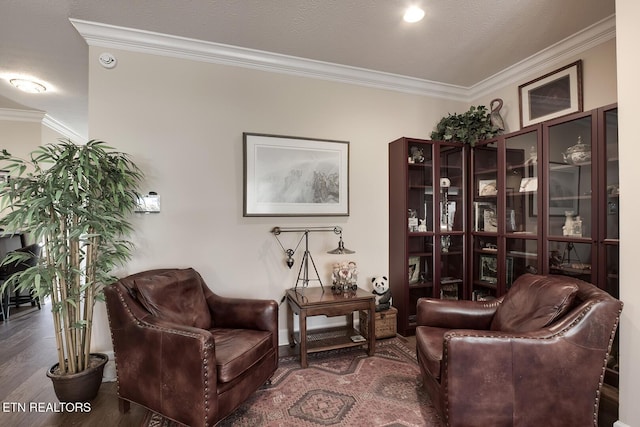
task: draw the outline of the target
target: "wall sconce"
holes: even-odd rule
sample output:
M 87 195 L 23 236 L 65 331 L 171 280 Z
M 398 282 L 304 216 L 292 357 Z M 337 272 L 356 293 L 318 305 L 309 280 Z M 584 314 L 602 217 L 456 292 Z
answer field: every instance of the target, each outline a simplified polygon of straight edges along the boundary
M 338 246 L 334 249 L 326 252 L 330 254 L 352 254 L 356 252 L 345 248 L 342 236 L 342 228 L 338 226 L 333 227 L 307 227 L 303 228 L 291 227 L 274 227 L 271 231 L 280 245 L 286 256 L 286 264 L 290 269 L 294 265 L 294 261 L 293 257 L 303 240 L 305 241 L 305 249 L 297 280 L 294 288 L 297 289 L 298 284 L 301 280 L 304 287 L 308 286 L 310 280 L 317 280 L 324 292 L 324 288 L 311 254 L 309 250 L 309 234 L 313 232 L 333 232 L 339 236 Z M 282 233 L 290 233 L 288 232 L 303 233 L 294 249 L 285 249 L 278 236 Z M 309 264 L 310 262 L 315 272 L 315 278 L 310 278 L 309 273 Z

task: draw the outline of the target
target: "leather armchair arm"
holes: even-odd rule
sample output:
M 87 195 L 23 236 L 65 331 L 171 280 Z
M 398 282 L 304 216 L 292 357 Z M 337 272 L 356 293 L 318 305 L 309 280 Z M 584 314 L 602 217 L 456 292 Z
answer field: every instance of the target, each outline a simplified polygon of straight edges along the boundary
M 272 300 L 265 300 L 222 297 L 208 291 L 207 302 L 211 311 L 213 323 L 214 327 L 228 328 L 251 329 L 267 331 L 272 331 L 277 337 L 278 311 L 278 306 L 276 302 Z
M 420 298 L 417 303 L 417 326 L 427 326 L 452 329 L 488 329 L 495 314 L 497 308 L 501 300 L 485 301 L 451 300 L 447 300 L 431 298 Z
M 204 417 L 204 411 L 209 412 L 210 417 L 217 412 L 216 373 L 215 344 L 212 334 L 205 330 L 171 323 L 152 316 L 138 305 L 121 285 L 116 284 L 105 288 L 112 337 L 116 358 L 120 397 L 139 403 L 157 412 L 178 414 L 182 412 L 191 413 L 185 420 L 197 413 L 199 417 Z M 202 385 L 185 387 L 185 379 L 191 382 L 201 381 Z M 209 402 L 206 409 L 205 401 Z

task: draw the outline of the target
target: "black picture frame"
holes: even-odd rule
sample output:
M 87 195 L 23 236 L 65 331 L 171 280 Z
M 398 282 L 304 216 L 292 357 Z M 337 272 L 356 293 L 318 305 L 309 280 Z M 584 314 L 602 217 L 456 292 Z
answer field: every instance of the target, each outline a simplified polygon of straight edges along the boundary
M 243 216 L 349 216 L 349 141 L 344 141 L 253 133 L 244 132 L 243 136 L 244 188 Z

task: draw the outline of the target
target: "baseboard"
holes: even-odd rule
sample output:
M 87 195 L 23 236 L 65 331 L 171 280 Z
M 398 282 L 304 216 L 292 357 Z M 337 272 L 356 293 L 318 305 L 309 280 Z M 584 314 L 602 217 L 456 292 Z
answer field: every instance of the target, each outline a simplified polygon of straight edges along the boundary
M 613 425 L 613 427 L 632 427 L 618 420 Z
M 117 378 L 116 373 L 115 360 L 114 351 L 104 351 L 100 353 L 106 354 L 109 359 L 107 363 L 104 368 L 102 382 L 115 382 Z

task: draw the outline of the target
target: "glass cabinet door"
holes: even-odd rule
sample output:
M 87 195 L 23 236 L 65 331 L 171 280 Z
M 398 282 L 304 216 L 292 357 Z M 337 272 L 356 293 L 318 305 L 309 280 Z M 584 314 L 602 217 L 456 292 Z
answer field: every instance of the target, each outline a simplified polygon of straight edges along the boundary
M 618 256 L 619 246 L 619 207 L 620 207 L 618 142 L 617 107 L 603 111 L 602 128 L 601 134 L 604 139 L 604 152 L 602 157 L 606 159 L 604 168 L 605 188 L 598 194 L 606 194 L 606 203 L 601 204 L 605 212 L 600 212 L 602 234 L 601 237 L 605 251 L 604 257 L 607 261 L 605 273 L 606 277 L 599 277 L 600 286 L 615 297 L 619 298 Z
M 618 241 L 619 237 L 619 169 L 618 146 L 617 115 L 617 109 L 604 111 L 604 129 L 606 168 L 604 172 L 606 179 L 606 194 L 607 198 L 606 215 L 602 215 L 606 218 L 606 232 L 605 239 Z
M 504 170 L 506 219 L 505 234 L 532 235 L 537 235 L 539 226 L 538 181 L 538 163 L 537 156 L 539 131 L 535 130 L 511 137 L 505 138 L 505 166 Z
M 439 263 L 440 267 L 437 279 L 439 286 L 439 297 L 445 299 L 462 299 L 464 295 L 464 253 L 465 249 L 464 228 L 465 199 L 466 195 L 464 191 L 466 177 L 464 167 L 465 148 L 459 145 L 451 146 L 440 143 L 439 148 L 439 194 L 438 201 L 439 229 L 436 234 L 436 243 L 439 247 Z
M 472 156 L 473 168 L 472 183 L 471 187 L 473 204 L 471 208 L 470 226 L 472 238 L 472 258 L 471 263 L 472 273 L 471 300 L 485 300 L 492 299 L 499 295 L 498 282 L 498 262 L 499 256 L 498 235 L 501 219 L 498 214 L 498 188 L 499 183 L 498 170 L 498 146 L 496 141 L 487 145 L 474 147 Z
M 505 150 L 505 164 L 503 181 L 505 189 L 504 199 L 505 213 L 504 233 L 505 237 L 505 255 L 504 272 L 499 277 L 505 277 L 504 287 L 507 292 L 516 278 L 526 273 L 537 274 L 540 270 L 538 252 L 538 237 L 541 226 L 539 196 L 539 171 L 538 152 L 540 133 L 538 129 L 504 138 Z
M 599 110 L 599 139 L 604 142 L 598 152 L 599 158 L 606 160 L 599 163 L 602 167 L 600 175 L 604 177 L 600 182 L 601 186 L 598 194 L 604 198 L 599 203 L 601 210 L 599 211 L 600 245 L 599 259 L 604 259 L 606 263 L 599 271 L 598 286 L 602 288 L 616 298 L 620 298 L 619 289 L 619 221 L 620 207 L 618 137 L 618 120 L 617 107 L 611 108 L 606 107 Z M 612 347 L 605 374 L 605 382 L 617 388 L 619 380 L 619 345 L 618 338 L 620 330 L 618 328 Z M 602 267 L 602 261 L 598 264 Z
M 408 185 L 407 204 L 408 208 L 407 217 L 408 236 L 407 241 L 408 257 L 405 277 L 408 282 L 408 316 L 410 324 L 415 322 L 415 313 L 417 300 L 422 297 L 433 297 L 433 266 L 434 252 L 433 239 L 434 227 L 439 225 L 439 221 L 434 221 L 434 161 L 433 144 L 423 143 L 413 140 L 408 141 Z
M 595 205 L 592 199 L 597 170 L 592 162 L 592 153 L 593 119 L 591 114 L 549 126 L 546 149 L 547 157 L 546 205 L 547 211 L 546 219 L 547 223 L 549 269 L 550 273 L 574 276 L 593 283 L 591 266 L 594 258 L 594 227 L 597 225 L 593 223 Z

